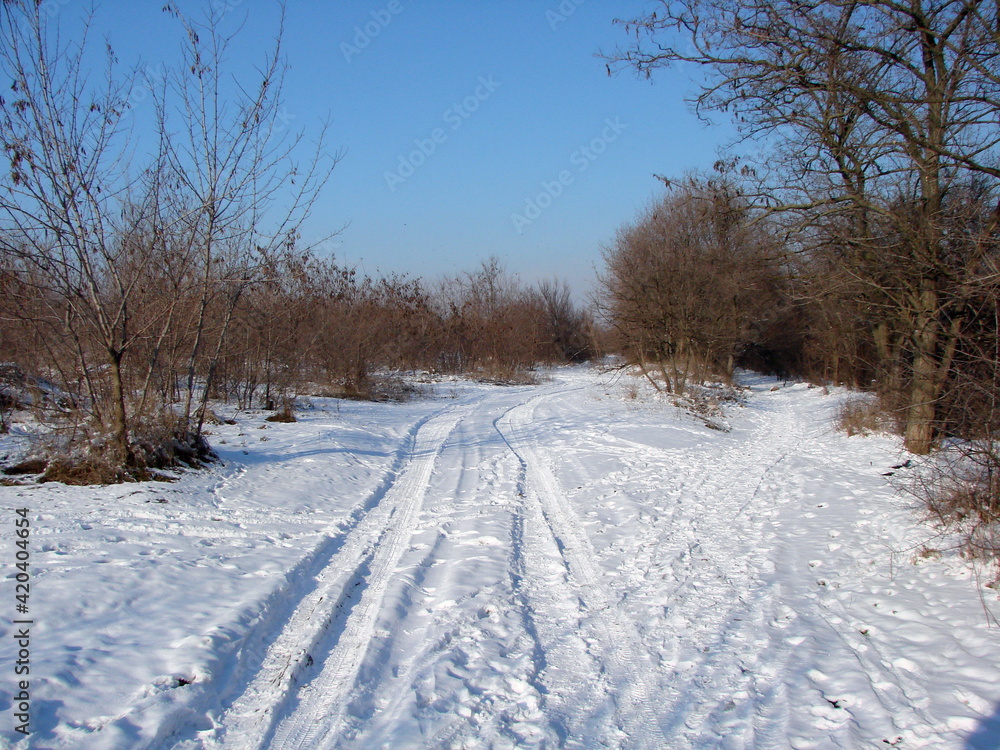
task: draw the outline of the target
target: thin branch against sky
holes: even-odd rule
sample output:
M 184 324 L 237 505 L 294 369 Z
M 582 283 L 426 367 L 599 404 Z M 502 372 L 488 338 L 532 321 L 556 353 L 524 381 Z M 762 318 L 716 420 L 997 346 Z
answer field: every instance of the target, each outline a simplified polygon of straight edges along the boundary
M 352 0 L 336 3 L 288 2 L 285 12 L 284 48 L 289 68 L 281 120 L 291 130 L 317 134 L 329 120 L 328 142 L 345 154 L 306 228 L 317 239 L 350 225 L 323 249 L 367 269 L 434 277 L 473 266 L 494 254 L 527 279 L 556 275 L 567 277 L 580 293 L 589 285 L 602 243 L 661 190 L 654 174 L 677 175 L 712 164 L 731 130 L 698 121 L 683 100 L 693 89 L 689 69 L 680 68 L 652 83 L 624 74 L 610 76 L 598 55 L 628 40 L 613 19 L 640 14 L 645 2 L 630 0 L 609 4 L 576 0 L 463 4 L 454 0 L 419 4 L 406 0 Z M 123 65 L 138 65 L 154 79 L 176 59 L 184 30 L 157 5 L 110 0 L 101 4 L 94 20 L 95 31 L 108 37 Z M 280 14 L 278 2 L 216 1 L 237 34 L 230 55 L 249 71 L 260 64 L 275 33 Z M 83 7 L 74 1 L 50 0 L 51 11 L 70 26 Z M 140 87 L 133 98 L 137 116 L 153 104 Z M 183 1 L 178 7 L 192 15 L 207 6 Z

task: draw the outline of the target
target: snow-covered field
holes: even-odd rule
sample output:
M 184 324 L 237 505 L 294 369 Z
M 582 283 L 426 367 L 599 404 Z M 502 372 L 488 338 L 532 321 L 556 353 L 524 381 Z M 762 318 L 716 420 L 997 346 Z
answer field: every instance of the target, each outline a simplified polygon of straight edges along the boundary
M 907 458 L 891 437 L 846 438 L 831 427 L 840 394 L 748 376 L 747 404 L 725 407 L 729 432 L 718 431 L 652 395 L 635 378 L 572 367 L 536 388 L 439 383 L 427 397 L 400 406 L 313 399 L 296 424 L 267 424 L 262 413 L 242 413 L 238 425 L 214 427 L 211 439 L 225 463 L 171 482 L 74 489 L 57 484 L 0 488 L 6 575 L 0 587 L 0 747 L 59 749 L 238 750 L 308 748 L 977 748 L 1000 748 L 1000 628 L 989 628 L 984 605 L 1000 612 L 996 591 L 978 586 L 973 569 L 952 553 L 919 555 L 930 533 L 889 483 L 906 480 L 906 469 L 882 476 Z M 17 642 L 15 525 L 18 507 L 30 518 L 30 738 L 15 733 Z

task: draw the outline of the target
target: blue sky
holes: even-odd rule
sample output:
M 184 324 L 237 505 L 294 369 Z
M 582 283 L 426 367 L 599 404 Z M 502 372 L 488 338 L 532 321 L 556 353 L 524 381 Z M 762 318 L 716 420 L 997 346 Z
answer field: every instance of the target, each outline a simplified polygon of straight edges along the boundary
M 726 124 L 706 125 L 691 113 L 683 98 L 695 89 L 690 68 L 664 71 L 650 83 L 627 72 L 610 77 L 596 53 L 628 42 L 624 30 L 612 19 L 638 15 L 651 3 L 637 0 L 287 0 L 284 48 L 289 68 L 283 113 L 293 129 L 316 135 L 323 120 L 329 119 L 329 147 L 344 153 L 307 226 L 307 237 L 319 237 L 348 224 L 324 249 L 368 272 L 398 272 L 430 278 L 471 268 L 494 254 L 525 281 L 554 276 L 568 279 L 579 296 L 585 294 L 600 260 L 600 246 L 613 238 L 615 230 L 661 191 L 653 173 L 671 175 L 710 167 L 732 131 Z M 151 66 L 176 61 L 180 40 L 178 24 L 161 12 L 162 0 L 106 0 L 97 7 L 96 31 L 109 34 L 123 65 L 138 61 Z M 236 71 L 253 65 L 271 44 L 277 28 L 277 4 L 269 0 L 211 0 L 231 8 L 224 23 L 243 26 L 231 62 Z M 83 7 L 75 0 L 50 0 L 64 13 Z M 195 15 L 207 4 L 181 1 L 182 10 Z

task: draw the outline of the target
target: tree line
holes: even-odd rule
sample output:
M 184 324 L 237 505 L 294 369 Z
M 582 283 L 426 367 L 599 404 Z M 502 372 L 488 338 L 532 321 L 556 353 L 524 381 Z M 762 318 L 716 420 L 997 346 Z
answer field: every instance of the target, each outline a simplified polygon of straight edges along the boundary
M 999 464 L 992 440 L 1000 423 L 1000 294 L 1000 7 L 984 0 L 663 0 L 647 16 L 621 21 L 633 41 L 607 56 L 609 66 L 651 76 L 680 63 L 691 63 L 700 75 L 692 103 L 699 116 L 731 118 L 741 130 L 739 145 L 758 148 L 758 158 L 724 159 L 715 174 L 678 181 L 664 200 L 622 230 L 608 249 L 604 288 L 614 329 L 633 360 L 672 386 L 708 368 L 724 374 L 738 361 L 875 390 L 883 410 L 898 422 L 907 450 L 923 455 L 945 445 L 964 454 L 922 491 L 938 513 L 982 527 L 1000 524 Z M 1000 546 L 995 538 L 976 542 L 996 552 Z
M 574 304 L 566 284 L 553 281 L 527 287 L 493 258 L 465 274 L 432 282 L 394 276 L 368 277 L 302 245 L 301 226 L 340 156 L 328 153 L 323 132 L 312 144 L 286 128 L 281 109 L 284 67 L 280 32 L 251 77 L 234 77 L 224 61 L 233 38 L 222 33 L 223 10 L 212 10 L 200 21 L 185 17 L 169 2 L 165 7 L 185 41 L 178 64 L 157 74 L 121 70 L 109 44 L 100 83 L 94 84 L 88 20 L 72 42 L 64 42 L 40 3 L 6 0 L 0 7 L 0 68 L 8 84 L 0 98 L 0 135 L 7 168 L 0 175 L 0 338 L 3 360 L 4 397 L 0 412 L 8 412 L 20 393 L 50 425 L 54 450 L 72 464 L 62 477 L 103 480 L 143 475 L 149 468 L 206 459 L 210 450 L 202 435 L 215 398 L 246 406 L 285 406 L 307 387 L 350 397 L 378 397 L 378 371 L 421 368 L 508 381 L 521 378 L 539 361 L 571 361 L 586 357 L 591 345 L 591 318 Z M 152 122 L 141 121 L 135 102 L 152 101 Z

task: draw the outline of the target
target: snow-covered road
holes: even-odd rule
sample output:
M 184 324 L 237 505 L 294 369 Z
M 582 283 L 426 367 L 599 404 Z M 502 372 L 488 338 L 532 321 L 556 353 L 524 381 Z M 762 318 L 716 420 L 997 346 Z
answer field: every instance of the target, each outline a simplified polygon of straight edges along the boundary
M 774 382 L 751 376 L 745 405 L 727 405 L 722 432 L 655 397 L 631 377 L 573 367 L 538 387 L 436 386 L 436 396 L 404 405 L 342 404 L 318 399 L 297 424 L 267 426 L 252 414 L 214 436 L 227 465 L 168 485 L 75 489 L 60 487 L 0 488 L 6 515 L 25 505 L 34 513 L 35 636 L 34 735 L 20 742 L 7 719 L 0 741 L 19 748 L 228 750 L 334 748 L 1000 748 L 1000 629 L 989 629 L 980 594 L 997 610 L 996 591 L 978 588 L 970 567 L 952 555 L 917 554 L 928 535 L 883 475 L 902 457 L 893 438 L 845 438 L 830 423 L 839 397 L 799 384 L 772 390 Z M 6 666 L 14 652 L 6 636 L 0 654 Z M 0 601 L 14 600 L 9 578 Z

